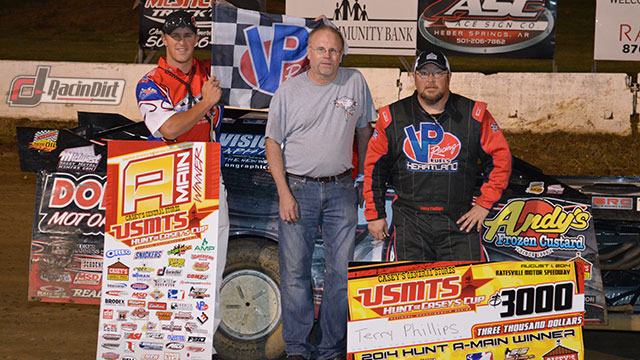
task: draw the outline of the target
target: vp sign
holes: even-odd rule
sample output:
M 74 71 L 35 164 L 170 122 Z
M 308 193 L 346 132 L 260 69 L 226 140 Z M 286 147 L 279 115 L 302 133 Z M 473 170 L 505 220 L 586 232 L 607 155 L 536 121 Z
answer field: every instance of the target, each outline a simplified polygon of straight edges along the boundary
M 254 26 L 244 29 L 244 36 L 248 48 L 242 55 L 240 66 L 240 73 L 244 81 L 254 89 L 270 95 L 273 95 L 282 82 L 298 74 L 304 69 L 308 62 L 306 58 L 306 49 L 309 32 L 307 28 L 299 26 L 282 24 L 273 24 L 273 36 L 266 40 L 260 35 L 259 26 Z

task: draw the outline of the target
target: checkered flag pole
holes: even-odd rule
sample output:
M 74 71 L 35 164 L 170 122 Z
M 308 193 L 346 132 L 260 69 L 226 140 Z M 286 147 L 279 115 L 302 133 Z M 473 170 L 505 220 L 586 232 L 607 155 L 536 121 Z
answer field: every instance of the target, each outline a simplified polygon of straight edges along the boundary
M 216 2 L 213 7 L 212 44 L 212 74 L 217 77 L 223 91 L 221 102 L 229 106 L 259 109 L 268 107 L 272 96 L 282 82 L 304 71 L 307 64 L 306 54 L 307 38 L 310 31 L 321 24 L 323 20 L 315 21 L 284 15 L 270 14 L 223 5 Z

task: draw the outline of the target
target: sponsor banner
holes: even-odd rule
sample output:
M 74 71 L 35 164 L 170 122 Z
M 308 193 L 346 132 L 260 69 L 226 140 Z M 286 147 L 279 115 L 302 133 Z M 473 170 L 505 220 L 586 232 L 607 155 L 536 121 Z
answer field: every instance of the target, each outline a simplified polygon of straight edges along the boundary
M 640 21 L 638 15 L 640 11 L 640 2 L 631 0 L 596 0 L 596 7 L 595 31 L 594 52 L 594 60 L 601 60 L 640 61 Z
M 286 2 L 286 11 L 287 15 L 309 18 L 314 18 L 321 14 L 325 14 L 340 30 L 348 44 L 349 54 L 391 55 L 408 56 L 414 56 L 417 38 L 416 10 L 418 5 L 418 0 L 385 1 L 371 0 L 350 1 L 346 0 L 297 0 Z
M 192 14 L 195 18 L 198 29 L 197 33 L 199 38 L 196 44 L 196 49 L 207 49 L 210 47 L 212 6 L 215 0 L 192 0 L 186 1 L 164 0 L 144 0 L 143 5 L 139 7 L 139 38 L 138 43 L 140 47 L 150 49 L 159 49 L 165 46 L 162 37 L 162 28 L 164 24 L 164 19 L 174 11 L 182 9 Z
M 265 141 L 266 138 L 264 134 L 223 133 L 219 136 L 225 161 L 224 166 L 229 168 L 248 169 L 258 169 L 267 170 L 268 166 L 266 160 Z
M 14 77 L 11 83 L 7 101 L 9 106 L 20 107 L 34 107 L 41 103 L 111 105 L 120 105 L 125 86 L 125 79 L 62 77 L 52 76 L 52 66 L 42 65 L 37 67 L 34 74 L 25 74 Z
M 67 302 L 93 304 L 98 304 L 100 299 L 103 256 L 104 207 L 102 201 L 105 176 L 97 173 L 57 172 L 40 171 L 37 176 L 35 210 L 31 246 L 29 278 L 29 299 L 50 302 Z
M 25 117 L 36 120 L 76 120 L 79 112 L 94 112 L 119 113 L 138 122 L 141 118 L 135 95 L 135 88 L 142 75 L 151 70 L 155 65 L 143 64 L 90 63 L 72 62 L 16 61 L 0 60 L 0 94 L 5 94 L 0 104 L 0 116 L 20 118 Z M 87 171 L 96 160 L 91 158 L 96 154 L 87 153 L 79 149 L 72 154 L 64 154 L 68 157 L 62 160 L 62 166 L 74 171 Z
M 508 262 L 477 264 L 446 263 L 384 263 L 350 268 L 348 285 L 349 319 L 347 334 L 347 352 L 355 359 L 442 359 L 558 359 L 557 355 L 569 356 L 562 359 L 584 360 L 582 329 L 584 322 L 584 298 L 582 272 L 574 262 Z
M 320 25 L 322 21 L 314 21 L 283 15 L 278 15 L 230 7 L 216 3 L 213 10 L 213 37 L 211 49 L 212 72 L 220 82 L 223 92 L 221 100 L 223 104 L 245 108 L 267 108 L 273 95 L 281 83 L 303 71 L 308 62 L 306 57 L 307 39 L 310 30 Z
M 557 2 L 549 0 L 515 0 L 498 2 L 494 1 L 468 0 L 419 0 L 418 30 L 417 45 L 418 50 L 436 47 L 448 54 L 460 56 L 506 57 L 527 58 L 553 58 L 555 47 L 555 34 L 557 10 Z
M 215 276 L 187 277 L 187 273 L 205 268 L 211 271 L 215 270 L 218 220 L 219 190 L 220 145 L 216 143 L 190 143 L 168 144 L 161 142 L 131 141 L 111 141 L 109 147 L 107 171 L 109 180 L 106 191 L 105 255 L 102 286 L 106 295 L 101 303 L 101 313 L 110 315 L 102 317 L 97 349 L 105 348 L 105 325 L 114 323 L 123 336 L 119 341 L 110 340 L 132 357 L 141 358 L 143 354 L 155 351 L 184 359 L 190 356 L 185 345 L 181 343 L 188 333 L 184 322 L 198 320 L 203 333 L 205 353 L 203 357 L 210 358 L 213 339 L 212 325 L 213 306 L 202 306 L 203 302 L 214 304 L 215 300 Z M 212 256 L 211 260 L 199 260 L 203 255 Z M 178 341 L 158 342 L 163 339 Z M 147 332 L 142 336 L 140 329 Z
M 594 222 L 589 205 L 546 197 L 536 197 L 534 198 L 513 198 L 493 210 L 483 223 L 481 238 L 489 261 L 554 261 L 573 262 L 579 265 L 584 275 L 585 319 L 587 323 L 603 323 L 605 316 L 604 311 L 605 303 L 602 280 L 597 255 L 597 246 L 594 228 Z M 543 188 L 542 183 L 534 183 L 528 187 Z

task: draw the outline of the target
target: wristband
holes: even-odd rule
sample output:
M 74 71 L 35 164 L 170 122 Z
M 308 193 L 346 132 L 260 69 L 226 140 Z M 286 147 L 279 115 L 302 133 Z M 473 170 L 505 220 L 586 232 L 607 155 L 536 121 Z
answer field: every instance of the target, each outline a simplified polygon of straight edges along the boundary
M 362 183 L 364 180 L 364 176 L 365 178 L 364 174 L 358 174 L 355 180 L 354 179 L 354 184 L 357 188 L 358 183 Z

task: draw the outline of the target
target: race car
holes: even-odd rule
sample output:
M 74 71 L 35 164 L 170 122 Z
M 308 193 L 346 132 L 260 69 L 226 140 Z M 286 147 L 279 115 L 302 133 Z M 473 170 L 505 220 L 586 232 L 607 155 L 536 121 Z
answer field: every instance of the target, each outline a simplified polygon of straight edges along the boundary
M 640 309 L 639 265 L 640 257 L 640 178 L 560 178 L 544 175 L 541 170 L 515 157 L 508 187 L 487 218 L 497 225 L 489 238 L 487 224 L 481 235 L 489 261 L 573 261 L 581 265 L 585 275 L 585 323 L 601 326 L 609 319 L 609 327 L 637 331 L 638 326 L 631 328 L 620 327 L 612 311 L 623 310 L 638 316 Z M 214 340 L 217 351 L 225 358 L 274 359 L 284 355 L 284 343 L 281 337 L 281 323 L 277 240 L 278 212 L 277 192 L 265 158 L 265 135 L 266 113 L 226 108 L 220 139 L 224 161 L 222 171 L 228 193 L 229 213 L 231 227 L 227 261 L 220 293 L 222 322 Z M 137 123 L 117 114 L 93 113 L 78 113 L 78 127 L 71 129 L 18 128 L 18 138 L 22 170 L 39 172 L 39 178 L 51 179 L 59 175 L 70 181 L 78 180 L 89 173 L 102 176 L 93 177 L 91 181 L 105 181 L 108 140 L 147 140 L 149 133 L 143 123 Z M 355 261 L 360 262 L 381 261 L 392 249 L 389 242 L 376 242 L 368 233 L 363 209 L 359 209 L 359 221 L 356 232 Z M 41 208 L 34 222 L 34 242 L 56 247 L 61 229 L 42 226 L 56 209 Z M 560 228 L 540 234 L 541 223 L 556 221 L 558 214 L 570 214 L 578 211 L 588 214 L 585 226 Z M 322 294 L 324 267 L 322 239 L 319 233 L 313 260 L 314 301 L 319 305 Z M 513 211 L 516 205 L 521 205 L 518 224 L 531 224 L 526 232 L 500 224 L 506 211 Z M 39 134 L 49 134 L 56 130 L 57 146 L 53 151 L 39 150 L 31 145 Z M 67 233 L 83 231 L 80 240 L 95 236 L 96 228 L 78 223 Z M 39 180 L 39 198 L 51 196 L 50 181 Z M 95 204 L 88 217 L 105 210 L 100 204 Z M 390 202 L 395 194 L 388 192 L 387 213 L 391 216 Z M 80 212 L 79 208 L 70 200 L 71 211 Z M 196 289 L 191 290 L 199 296 L 209 296 Z M 191 321 L 190 332 L 199 328 Z M 477 194 L 482 180 L 482 173 L 478 178 Z M 80 152 L 85 155 L 75 157 L 68 154 Z

